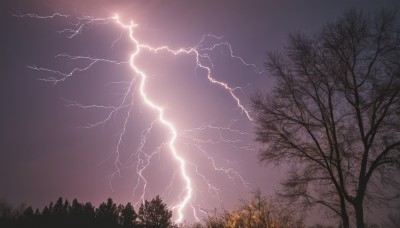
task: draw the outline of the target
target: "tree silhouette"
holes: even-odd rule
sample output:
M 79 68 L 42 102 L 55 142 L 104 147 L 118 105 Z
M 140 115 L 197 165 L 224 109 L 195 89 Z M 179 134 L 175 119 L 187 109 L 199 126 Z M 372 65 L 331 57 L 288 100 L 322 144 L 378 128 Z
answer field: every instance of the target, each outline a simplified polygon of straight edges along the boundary
M 109 228 L 111 227 L 115 227 L 118 223 L 118 213 L 116 204 L 115 204 L 111 198 L 108 198 L 106 203 L 102 203 L 96 211 L 96 215 L 97 219 L 100 223 L 100 226 Z
M 372 17 L 358 10 L 350 10 L 337 20 L 324 26 L 320 32 L 311 37 L 299 33 L 290 35 L 289 44 L 283 53 L 270 53 L 265 65 L 276 78 L 276 86 L 270 94 L 257 94 L 252 100 L 257 117 L 257 140 L 265 145 L 259 155 L 259 160 L 267 164 L 289 163 L 290 168 L 278 194 L 305 207 L 322 205 L 328 208 L 341 218 L 344 227 L 349 227 L 349 210 L 355 212 L 357 227 L 364 228 L 364 203 L 396 197 L 400 187 L 398 176 L 392 174 L 398 171 L 400 166 L 400 36 L 395 13 L 383 10 Z
M 89 202 L 85 203 L 80 203 L 76 198 L 70 204 L 68 199 L 64 200 L 60 197 L 55 203 L 51 202 L 48 206 L 45 206 L 41 213 L 37 208 L 35 212 L 31 206 L 28 207 L 24 204 L 15 209 L 3 200 L 0 200 L 0 227 L 11 228 L 38 227 L 42 228 L 63 227 L 68 228 L 73 227 L 98 228 L 104 227 L 111 228 L 115 227 L 126 228 L 136 227 L 136 222 L 137 215 L 131 203 L 127 203 L 125 206 L 121 204 L 117 207 L 110 197 L 105 203 L 101 203 L 97 209 Z
M 127 204 L 125 207 L 121 205 L 120 222 L 123 228 L 129 228 L 134 227 L 137 216 L 137 215 L 131 203 L 127 203 Z
M 90 202 L 86 202 L 83 206 L 83 215 L 86 217 L 90 218 L 94 218 L 95 216 L 95 208 Z
M 76 199 L 74 199 L 68 209 L 68 216 L 67 221 L 68 227 L 73 227 L 71 226 L 80 227 L 89 227 L 94 226 L 95 222 L 95 210 L 91 203 L 87 203 L 85 204 L 81 203 Z
M 78 224 L 82 224 L 82 218 L 84 217 L 83 212 L 83 206 L 81 203 L 80 204 L 76 198 L 72 201 L 72 203 L 69 209 L 69 215 L 71 223 Z
M 172 211 L 167 208 L 166 204 L 162 203 L 161 199 L 158 195 L 149 202 L 146 199 L 143 205 L 142 203 L 141 205 L 138 212 L 138 217 L 142 225 L 146 227 L 163 228 L 165 228 L 171 225 L 171 221 L 170 220 L 172 216 Z

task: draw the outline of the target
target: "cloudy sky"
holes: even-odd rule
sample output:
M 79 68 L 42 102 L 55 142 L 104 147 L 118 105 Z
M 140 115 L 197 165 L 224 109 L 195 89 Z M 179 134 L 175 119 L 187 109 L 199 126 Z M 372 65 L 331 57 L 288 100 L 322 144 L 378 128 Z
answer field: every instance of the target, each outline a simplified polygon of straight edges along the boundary
M 260 147 L 254 141 L 254 128 L 251 118 L 250 98 L 256 91 L 268 91 L 274 85 L 263 65 L 267 52 L 282 50 L 290 32 L 301 31 L 311 35 L 327 22 L 334 20 L 351 7 L 371 12 L 384 8 L 397 9 L 400 4 L 396 1 L 322 1 L 318 0 L 292 1 L 135 1 L 39 1 L 7 0 L 0 3 L 1 46 L 0 119 L 0 196 L 13 204 L 26 203 L 40 208 L 60 196 L 99 203 L 111 196 L 117 203 L 131 202 L 140 204 L 143 199 L 150 199 L 159 194 L 169 206 L 175 206 L 174 219 L 179 218 L 178 209 L 186 197 L 190 200 L 181 210 L 185 219 L 191 221 L 216 207 L 232 208 L 240 198 L 246 198 L 253 189 L 260 188 L 266 196 L 273 194 L 285 172 L 285 167 L 263 167 L 257 161 L 257 153 Z M 171 138 L 171 128 L 159 121 L 159 113 L 145 102 L 141 92 L 146 93 L 148 99 L 164 110 L 166 120 L 173 125 L 178 137 L 174 144 L 178 156 L 185 163 L 184 172 L 190 180 L 190 187 L 182 174 L 181 163 L 168 145 Z M 135 59 L 135 67 L 146 75 L 146 84 L 141 87 L 143 77 L 128 64 L 132 54 L 136 51 L 138 43 L 156 47 L 167 46 L 172 50 L 183 48 L 192 52 L 175 55 L 167 51 L 154 52 L 142 47 Z M 132 30 L 135 43 L 129 36 L 129 28 L 120 26 L 112 17 L 117 14 L 124 25 L 137 24 Z M 211 78 L 226 84 L 227 88 L 211 81 L 206 70 L 211 69 Z M 82 25 L 82 29 L 77 35 L 72 34 Z M 235 96 L 240 100 L 242 107 L 238 106 Z M 45 18 L 56 13 L 64 15 Z M 59 79 L 72 72 L 64 81 Z

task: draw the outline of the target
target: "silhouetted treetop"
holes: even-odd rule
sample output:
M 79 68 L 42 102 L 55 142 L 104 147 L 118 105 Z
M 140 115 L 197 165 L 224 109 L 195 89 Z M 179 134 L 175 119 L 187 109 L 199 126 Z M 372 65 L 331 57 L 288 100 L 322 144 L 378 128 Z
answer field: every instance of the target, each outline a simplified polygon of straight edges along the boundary
M 66 228 L 77 227 L 83 227 L 87 228 L 92 227 L 99 228 L 103 227 L 108 228 L 116 227 L 127 228 L 137 227 L 136 221 L 137 215 L 131 203 L 117 205 L 110 198 L 104 203 L 100 203 L 99 208 L 95 208 L 90 202 L 82 203 L 75 199 L 70 204 L 68 199 L 64 200 L 60 197 L 55 203 L 51 202 L 48 206 L 45 206 L 41 213 L 37 208 L 35 214 L 32 207 L 23 205 L 17 209 L 13 209 L 11 206 L 4 202 L 0 202 L 0 227 L 10 228 L 37 227 L 45 228 L 56 227 Z
M 166 204 L 162 202 L 161 198 L 158 195 L 150 201 L 150 202 L 146 200 L 145 201 L 143 205 L 142 203 L 139 209 L 138 216 L 140 222 L 147 227 L 164 228 L 169 227 L 172 223 L 171 224 L 172 211 L 168 209 Z

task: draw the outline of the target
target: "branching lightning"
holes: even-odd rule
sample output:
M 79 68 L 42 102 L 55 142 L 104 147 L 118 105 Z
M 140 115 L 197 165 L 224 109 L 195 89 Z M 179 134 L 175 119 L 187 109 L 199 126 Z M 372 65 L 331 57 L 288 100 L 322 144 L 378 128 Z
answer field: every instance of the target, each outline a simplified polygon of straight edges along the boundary
M 204 182 L 208 187 L 208 192 L 220 200 L 219 189 L 203 174 L 199 171 L 198 166 L 195 162 L 183 157 L 181 152 L 176 148 L 176 142 L 178 138 L 185 140 L 185 144 L 194 146 L 211 165 L 215 171 L 223 173 L 231 180 L 238 181 L 247 188 L 248 184 L 238 171 L 232 168 L 219 165 L 215 159 L 202 145 L 224 143 L 238 150 L 253 150 L 253 145 L 237 146 L 240 140 L 233 140 L 225 137 L 223 132 L 244 136 L 252 136 L 229 126 L 218 126 L 213 123 L 208 124 L 192 129 L 181 130 L 176 128 L 175 124 L 165 116 L 165 108 L 149 98 L 149 93 L 146 89 L 148 78 L 144 70 L 140 68 L 136 62 L 137 57 L 143 52 L 147 51 L 156 54 L 162 52 L 172 55 L 184 55 L 193 56 L 196 64 L 195 71 L 200 70 L 205 71 L 209 82 L 225 90 L 249 121 L 253 121 L 251 115 L 235 92 L 241 87 L 232 87 L 225 82 L 215 79 L 212 75 L 213 64 L 208 53 L 218 48 L 224 47 L 228 52 L 228 57 L 235 59 L 245 66 L 253 68 L 258 73 L 257 66 L 246 62 L 242 57 L 235 55 L 230 44 L 221 37 L 210 34 L 204 36 L 195 46 L 187 48 L 172 49 L 167 46 L 155 47 L 141 42 L 134 36 L 135 29 L 138 25 L 132 22 L 124 23 L 117 15 L 106 18 L 98 18 L 86 16 L 76 18 L 72 28 L 67 28 L 57 32 L 63 34 L 68 38 L 73 38 L 81 34 L 89 25 L 114 23 L 122 29 L 121 35 L 111 44 L 112 49 L 126 31 L 129 35 L 129 39 L 134 49 L 130 56 L 129 61 L 123 61 L 85 56 L 76 56 L 65 53 L 58 54 L 54 57 L 74 61 L 86 61 L 86 65 L 75 68 L 67 73 L 50 68 L 31 65 L 27 68 L 50 74 L 50 77 L 41 78 L 40 80 L 54 84 L 62 83 L 77 74 L 88 70 L 98 64 L 108 64 L 129 65 L 135 75 L 131 81 L 110 82 L 109 84 L 124 84 L 127 88 L 122 95 L 120 102 L 116 105 L 83 104 L 77 101 L 64 99 L 66 106 L 87 109 L 100 109 L 107 110 L 107 115 L 103 120 L 87 124 L 84 128 L 103 126 L 120 111 L 126 110 L 122 129 L 118 136 L 118 140 L 115 151 L 114 165 L 116 169 L 110 176 L 110 181 L 131 163 L 136 167 L 137 180 L 133 190 L 134 197 L 138 197 L 136 205 L 143 202 L 146 196 L 148 180 L 145 175 L 145 171 L 151 163 L 151 159 L 165 148 L 169 151 L 179 168 L 176 170 L 184 184 L 181 196 L 172 207 L 176 213 L 176 222 L 181 224 L 184 220 L 184 210 L 188 207 L 192 207 L 193 215 L 198 221 L 197 211 L 205 213 L 203 209 L 198 208 L 196 201 L 196 195 L 193 182 L 196 177 Z M 140 96 L 145 105 L 157 114 L 157 118 L 151 122 L 147 129 L 142 131 L 140 143 L 135 151 L 131 155 L 127 162 L 123 162 L 120 158 L 122 145 L 127 132 L 127 124 L 133 108 L 134 95 L 137 89 Z M 150 152 L 145 149 L 146 142 L 156 122 L 160 123 L 169 134 L 169 139 Z M 71 16 L 58 13 L 47 16 L 42 16 L 35 14 L 23 14 L 19 13 L 13 16 L 52 20 L 55 17 L 71 18 Z M 200 132 L 206 130 L 215 131 L 218 137 L 204 139 L 193 136 L 194 132 Z M 205 39 L 212 39 L 218 41 L 210 46 L 204 46 Z M 176 172 L 173 176 L 169 185 L 164 192 L 168 192 L 176 178 Z M 193 175 L 190 175 L 189 169 L 192 170 Z

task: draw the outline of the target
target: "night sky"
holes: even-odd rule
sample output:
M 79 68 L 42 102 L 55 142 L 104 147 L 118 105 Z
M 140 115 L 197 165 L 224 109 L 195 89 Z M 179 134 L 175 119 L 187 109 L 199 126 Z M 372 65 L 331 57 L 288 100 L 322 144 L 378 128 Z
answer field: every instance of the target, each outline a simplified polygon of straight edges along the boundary
M 25 203 L 40 208 L 60 196 L 98 204 L 111 197 L 118 203 L 132 202 L 140 204 L 141 198 L 150 199 L 158 195 L 170 206 L 178 205 L 185 196 L 185 185 L 177 162 L 172 156 L 167 144 L 171 135 L 167 128 L 157 121 L 157 112 L 146 105 L 140 94 L 140 79 L 127 62 L 135 49 L 127 32 L 112 19 L 105 23 L 92 23 L 84 27 L 81 33 L 71 38 L 65 33 L 57 33 L 64 29 L 73 29 L 81 17 L 104 18 L 111 17 L 118 13 L 122 23 L 129 24 L 132 19 L 137 25 L 134 35 L 139 42 L 156 47 L 167 45 L 173 49 L 194 47 L 207 33 L 224 38 L 218 39 L 209 35 L 198 48 L 209 57 L 201 60 L 212 69 L 212 77 L 230 86 L 245 108 L 251 112 L 250 98 L 256 91 L 267 91 L 273 87 L 273 81 L 263 67 L 267 52 L 282 50 L 290 32 L 300 31 L 311 34 L 352 7 L 371 12 L 384 8 L 397 9 L 400 5 L 399 1 L 323 1 L 319 0 L 267 1 L 95 1 L 5 0 L 0 3 L 1 50 L 0 113 L 0 197 L 15 205 Z M 285 167 L 262 167 L 256 159 L 260 146 L 254 143 L 254 126 L 227 90 L 209 81 L 205 70 L 196 66 L 196 56 L 192 54 L 173 55 L 167 52 L 156 53 L 143 50 L 136 60 L 137 65 L 147 76 L 145 89 L 149 98 L 165 109 L 165 116 L 177 129 L 176 149 L 186 162 L 187 173 L 192 181 L 193 195 L 188 205 L 183 211 L 187 220 L 194 221 L 193 210 L 201 219 L 204 211 L 222 207 L 231 208 L 242 198 L 247 198 L 252 190 L 259 187 L 265 195 L 272 195 L 284 175 Z M 40 80 L 61 75 L 29 68 L 34 66 L 69 73 L 75 68 L 85 68 L 92 62 L 85 57 L 116 61 L 122 64 L 98 61 L 85 71 L 78 71 L 64 81 L 55 84 Z M 70 17 L 39 18 L 14 16 L 29 13 L 45 16 L 60 13 Z M 229 42 L 235 55 L 252 65 L 246 65 L 238 58 L 233 58 L 225 42 Z M 84 58 L 73 60 L 56 56 L 63 53 Z M 150 162 L 142 173 L 146 181 L 136 172 L 147 165 L 146 159 Z M 89 127 L 108 118 L 103 124 Z M 121 103 L 123 107 L 111 113 Z

